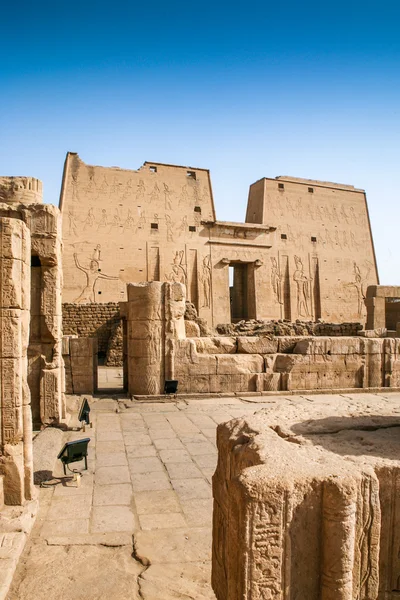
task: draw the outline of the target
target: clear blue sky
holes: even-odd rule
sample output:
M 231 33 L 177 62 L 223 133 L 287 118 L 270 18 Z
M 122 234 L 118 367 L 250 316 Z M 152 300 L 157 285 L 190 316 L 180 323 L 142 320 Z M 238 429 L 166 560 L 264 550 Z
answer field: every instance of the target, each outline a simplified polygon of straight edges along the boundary
M 210 168 L 218 219 L 244 221 L 249 183 L 265 176 L 272 177 L 281 174 L 350 183 L 367 191 L 382 284 L 400 284 L 400 252 L 398 248 L 400 209 L 398 174 L 400 167 L 400 2 L 353 0 L 268 2 L 165 2 L 91 1 L 70 2 L 18 0 L 2 4 L 0 46 L 0 173 L 7 175 L 33 175 L 44 181 L 45 201 L 57 204 L 64 158 L 67 151 L 77 151 L 86 163 L 137 169 L 146 160 Z

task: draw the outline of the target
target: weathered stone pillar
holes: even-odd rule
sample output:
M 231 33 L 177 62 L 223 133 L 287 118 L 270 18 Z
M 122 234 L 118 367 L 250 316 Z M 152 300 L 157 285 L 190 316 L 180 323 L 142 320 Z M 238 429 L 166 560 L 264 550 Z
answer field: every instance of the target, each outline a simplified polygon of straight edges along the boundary
M 127 284 L 128 297 L 126 313 L 127 319 L 128 390 L 130 394 L 154 395 L 163 393 L 165 379 L 173 378 L 174 370 L 175 340 L 185 337 L 184 319 L 185 301 L 185 288 L 182 284 L 174 283 L 148 282 L 149 283 Z
M 25 224 L 21 220 L 1 217 L 0 222 L 0 472 L 4 477 L 4 499 L 6 504 L 19 505 L 26 499 L 31 499 L 33 494 L 32 441 L 32 425 L 30 405 L 30 393 L 27 381 L 27 350 L 29 339 L 30 301 L 30 234 Z
M 217 436 L 219 456 L 217 470 L 213 477 L 213 491 L 214 499 L 212 585 L 218 600 L 368 600 L 378 600 L 379 572 L 379 553 L 381 529 L 381 513 L 387 508 L 380 503 L 379 464 L 377 471 L 362 462 L 351 461 L 312 445 L 288 429 L 269 425 L 268 415 L 260 413 L 245 419 L 237 419 L 219 426 Z
M 129 375 L 128 388 L 129 393 L 149 395 L 160 394 L 163 388 L 164 374 L 164 303 L 162 282 L 148 282 L 150 283 L 128 284 L 127 288 L 128 300 L 128 356 L 129 366 L 128 371 Z

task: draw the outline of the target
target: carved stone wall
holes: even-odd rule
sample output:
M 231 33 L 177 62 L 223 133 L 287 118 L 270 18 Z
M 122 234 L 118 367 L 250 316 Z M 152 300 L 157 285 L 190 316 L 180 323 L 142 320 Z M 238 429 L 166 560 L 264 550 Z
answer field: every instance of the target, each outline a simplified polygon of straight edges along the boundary
M 32 419 L 30 403 L 30 392 L 27 379 L 27 352 L 29 340 L 30 300 L 30 271 L 31 243 L 29 229 L 22 221 L 12 218 L 0 217 L 0 342 L 0 473 L 3 477 L 4 503 L 12 505 L 20 505 L 26 500 L 32 499 L 33 491 L 32 442 Z
M 270 283 L 266 292 L 265 315 L 274 318 L 313 320 L 320 318 L 329 321 L 365 321 L 366 311 L 364 303 L 367 286 L 379 283 L 365 192 L 352 186 L 290 177 L 278 177 L 274 179 L 264 178 L 251 186 L 245 222 L 276 225 L 276 239 L 268 260 Z
M 395 600 L 400 594 L 399 558 L 398 554 L 400 534 L 398 492 L 400 468 L 399 417 L 387 411 L 387 399 L 377 399 L 372 417 L 367 403 L 357 402 L 347 405 L 338 398 L 337 402 L 311 404 L 306 401 L 294 407 L 272 407 L 245 419 L 237 419 L 219 426 L 217 431 L 218 465 L 213 478 L 213 494 L 214 498 L 213 531 L 212 584 L 218 600 Z
M 29 266 L 30 273 L 28 283 L 24 284 L 24 294 L 30 294 L 31 315 L 29 326 L 28 367 L 28 382 L 31 394 L 32 417 L 36 425 L 56 423 L 60 422 L 65 418 L 64 373 L 61 349 L 62 333 L 61 293 L 62 281 L 61 254 L 61 215 L 56 207 L 39 203 L 21 204 L 10 202 L 10 204 L 0 204 L 0 216 L 24 222 L 29 230 L 31 243 Z
M 128 300 L 123 310 L 127 323 L 127 358 L 128 390 L 130 394 L 138 394 L 151 395 L 163 393 L 165 379 L 173 379 L 177 368 L 176 361 L 176 341 L 185 337 L 185 325 L 184 321 L 185 305 L 185 290 L 183 285 L 179 283 L 172 283 L 151 282 L 139 284 L 128 284 Z

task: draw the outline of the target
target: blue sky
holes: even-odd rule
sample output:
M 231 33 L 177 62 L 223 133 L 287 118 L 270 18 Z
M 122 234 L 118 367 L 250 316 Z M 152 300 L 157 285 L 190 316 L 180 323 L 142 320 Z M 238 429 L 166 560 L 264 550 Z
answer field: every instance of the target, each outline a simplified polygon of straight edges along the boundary
M 400 3 L 391 1 L 284 2 L 205 2 L 193 4 L 182 2 L 81 1 L 76 3 L 25 0 L 2 6 L 2 32 L 0 38 L 0 173 L 7 175 L 33 175 L 44 181 L 45 201 L 57 204 L 65 152 L 76 151 L 86 163 L 137 169 L 146 160 L 210 168 L 218 219 L 244 221 L 249 184 L 263 176 L 272 177 L 282 174 L 349 183 L 367 190 L 381 283 L 400 285 L 400 254 L 396 244 L 400 220 L 400 201 L 397 182 L 400 162 Z

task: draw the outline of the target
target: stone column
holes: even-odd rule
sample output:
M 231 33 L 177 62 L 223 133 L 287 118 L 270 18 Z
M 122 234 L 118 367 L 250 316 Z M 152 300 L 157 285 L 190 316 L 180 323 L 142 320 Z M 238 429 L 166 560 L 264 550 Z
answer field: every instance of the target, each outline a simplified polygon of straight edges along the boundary
M 30 234 L 25 224 L 20 220 L 3 217 L 0 220 L 0 404 L 0 472 L 4 477 L 4 500 L 7 505 L 21 505 L 25 499 L 31 499 L 33 494 L 32 439 L 32 425 L 30 403 L 30 393 L 27 381 L 27 350 L 29 339 L 30 301 Z
M 219 456 L 217 469 L 213 477 L 213 492 L 214 498 L 212 584 L 218 600 L 372 600 L 378 600 L 381 512 L 378 477 L 370 467 L 321 450 L 295 436 L 289 429 L 275 431 L 268 420 L 271 415 L 260 413 L 245 419 L 238 419 L 219 425 L 217 436 Z
M 175 340 L 185 337 L 184 321 L 185 299 L 185 286 L 178 283 L 147 282 L 149 283 L 128 284 L 127 290 L 128 294 L 127 309 L 127 350 L 128 372 L 128 390 L 130 394 L 154 395 L 163 393 L 165 379 L 173 378 L 174 372 Z
M 148 282 L 150 283 L 128 284 L 127 288 L 128 302 L 128 360 L 129 364 L 128 371 L 129 376 L 128 389 L 130 394 L 154 395 L 162 393 L 164 378 L 164 303 L 162 282 Z

